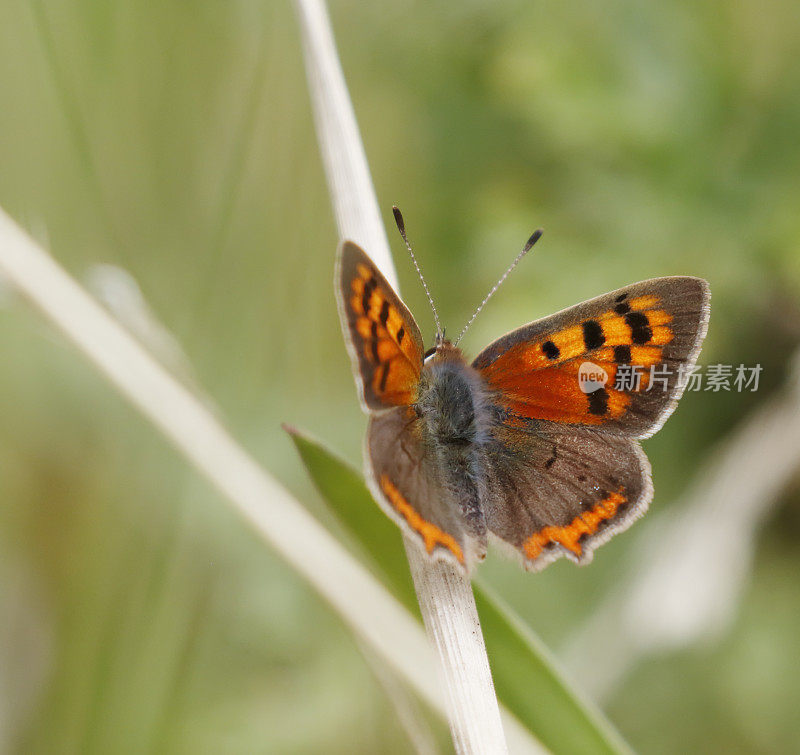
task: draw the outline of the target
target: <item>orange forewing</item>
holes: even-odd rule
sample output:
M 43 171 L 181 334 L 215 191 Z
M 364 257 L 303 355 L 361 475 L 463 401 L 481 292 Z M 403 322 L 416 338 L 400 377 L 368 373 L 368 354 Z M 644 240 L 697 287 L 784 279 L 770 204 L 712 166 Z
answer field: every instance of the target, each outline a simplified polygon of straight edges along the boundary
M 632 329 L 621 315 L 607 311 L 595 319 L 601 327 L 604 341 L 601 347 L 590 354 L 586 348 L 582 324 L 578 323 L 552 333 L 545 334 L 533 341 L 516 343 L 482 372 L 491 381 L 493 376 L 511 372 L 519 374 L 550 368 L 581 357 L 591 358 L 594 363 L 615 362 L 613 346 L 627 346 L 631 348 L 631 364 L 654 364 L 660 362 L 663 346 L 672 340 L 673 334 L 669 324 L 673 316 L 661 309 L 646 311 L 652 335 L 647 344 L 637 345 L 632 341 Z M 555 358 L 548 357 L 545 344 L 553 344 L 559 353 Z
M 668 414 L 682 388 L 676 376 L 680 368 L 692 364 L 705 331 L 708 314 L 708 285 L 696 278 L 676 277 L 645 281 L 587 302 L 514 331 L 488 347 L 473 363 L 496 393 L 496 400 L 508 411 L 508 423 L 521 427 L 532 420 L 546 420 L 561 423 L 613 428 L 617 431 L 640 436 L 652 431 Z M 604 387 L 584 394 L 579 381 L 579 371 L 584 361 L 601 367 L 609 377 Z M 658 391 L 649 389 L 651 367 L 654 382 L 659 370 L 669 370 L 671 376 Z M 618 375 L 623 364 L 636 371 L 636 378 Z
M 629 347 L 625 362 L 647 367 L 660 363 L 664 346 L 672 340 L 673 335 L 669 326 L 672 316 L 665 311 L 657 308 L 659 301 L 654 295 L 630 300 L 631 311 L 641 311 L 645 307 L 653 307 L 647 314 L 652 334 L 647 345 L 633 345 L 631 328 L 622 315 L 608 310 L 594 319 L 600 326 L 603 342 L 602 346 L 588 353 L 582 324 L 578 323 L 531 342 L 521 342 L 512 347 L 482 372 L 491 385 L 500 392 L 500 400 L 510 411 L 512 425 L 515 418 L 540 419 L 571 424 L 601 425 L 611 420 L 621 418 L 629 407 L 631 399 L 627 392 L 613 389 L 618 371 L 614 346 Z M 592 397 L 580 389 L 578 375 L 583 357 L 606 370 L 608 377 L 604 400 L 605 412 L 592 412 Z M 545 344 L 553 344 L 558 351 L 557 358 L 548 357 Z M 638 387 L 640 391 L 647 387 L 648 373 L 643 372 Z
M 516 380 L 506 389 L 501 381 L 492 384 L 504 393 L 498 400 L 510 413 L 508 421 L 513 427 L 526 419 L 538 419 L 571 424 L 598 425 L 622 417 L 630 404 L 630 397 L 624 392 L 608 388 L 604 414 L 593 413 L 590 395 L 581 391 L 578 381 L 579 364 L 568 363 L 561 366 L 540 371 Z M 616 365 L 602 365 L 609 375 L 609 384 L 614 385 Z
M 347 333 L 352 346 L 367 408 L 377 410 L 394 406 L 409 405 L 415 401 L 422 363 L 422 341 L 416 324 L 405 306 L 363 251 L 348 241 L 341 250 L 340 299 Z

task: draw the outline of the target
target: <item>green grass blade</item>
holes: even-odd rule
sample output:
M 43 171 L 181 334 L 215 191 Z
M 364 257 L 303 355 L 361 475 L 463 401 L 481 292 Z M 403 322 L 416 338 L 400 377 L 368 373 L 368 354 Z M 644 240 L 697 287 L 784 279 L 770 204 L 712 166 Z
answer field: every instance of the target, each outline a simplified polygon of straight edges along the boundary
M 476 580 L 473 584 L 479 613 L 498 697 L 531 731 L 540 742 L 556 753 L 630 753 L 630 749 L 601 711 L 566 680 L 557 661 L 532 629 L 486 583 Z
M 318 441 L 294 428 L 284 426 L 291 437 L 316 487 L 361 553 L 367 565 L 411 612 L 419 616 L 419 609 L 399 529 L 379 509 L 367 487 L 360 472 L 334 454 Z
M 473 584 L 498 698 L 540 742 L 554 753 L 629 753 L 629 748 L 602 713 L 567 682 L 553 657 L 529 626 L 488 587 L 476 580 Z M 416 613 L 416 601 L 399 530 L 377 506 L 359 473 L 317 441 L 294 429 L 287 428 L 297 449 L 317 488 L 371 566 L 398 598 Z

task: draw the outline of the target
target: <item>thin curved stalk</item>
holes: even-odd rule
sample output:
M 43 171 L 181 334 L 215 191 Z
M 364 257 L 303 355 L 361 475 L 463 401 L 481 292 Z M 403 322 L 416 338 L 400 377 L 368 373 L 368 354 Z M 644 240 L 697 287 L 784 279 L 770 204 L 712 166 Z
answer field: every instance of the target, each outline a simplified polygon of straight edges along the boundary
M 322 0 L 295 0 L 303 41 L 308 80 L 319 142 L 340 237 L 354 241 L 366 249 L 387 280 L 396 288 L 397 278 L 355 117 L 337 54 L 328 16 Z M 420 607 L 428 633 L 439 655 L 441 675 L 445 686 L 451 732 L 457 753 L 501 753 L 508 752 L 470 580 L 451 565 L 430 560 L 415 543 L 406 542 L 406 549 Z

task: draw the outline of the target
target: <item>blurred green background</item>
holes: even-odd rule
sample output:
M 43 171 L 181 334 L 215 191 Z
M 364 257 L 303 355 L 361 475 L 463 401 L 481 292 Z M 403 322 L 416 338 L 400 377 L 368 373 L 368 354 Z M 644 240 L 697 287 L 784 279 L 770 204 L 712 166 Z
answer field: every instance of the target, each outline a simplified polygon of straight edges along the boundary
M 792 0 L 635 3 L 631 1 L 360 2 L 332 0 L 332 20 L 387 227 L 398 203 L 446 325 L 457 330 L 534 228 L 543 225 L 546 236 L 473 326 L 464 343 L 471 354 L 505 330 L 629 282 L 658 275 L 693 274 L 708 278 L 713 294 L 711 326 L 700 362 L 764 365 L 758 393 L 688 394 L 662 432 L 644 445 L 654 466 L 655 510 L 670 507 L 717 444 L 783 384 L 800 331 L 800 28 Z M 134 276 L 155 316 L 183 346 L 194 380 L 213 400 L 236 438 L 316 513 L 323 508 L 279 423 L 286 420 L 328 440 L 357 464 L 364 427 L 337 321 L 332 284 L 336 232 L 315 140 L 295 19 L 288 0 L 226 2 L 5 0 L 0 3 L 0 203 L 83 282 L 100 262 L 120 266 Z M 358 647 L 336 618 L 60 336 L 23 302 L 3 290 L 0 306 L 0 751 L 44 753 L 229 752 L 407 752 L 408 743 Z M 640 752 L 797 752 L 800 648 L 800 494 L 796 485 L 786 490 L 759 534 L 754 562 L 734 624 L 719 640 L 641 663 L 605 703 L 606 712 Z M 603 548 L 587 570 L 562 561 L 536 576 L 493 554 L 481 571 L 557 652 L 617 583 L 639 530 L 635 528 Z M 391 233 L 402 291 L 427 336 L 433 320 L 402 246 Z

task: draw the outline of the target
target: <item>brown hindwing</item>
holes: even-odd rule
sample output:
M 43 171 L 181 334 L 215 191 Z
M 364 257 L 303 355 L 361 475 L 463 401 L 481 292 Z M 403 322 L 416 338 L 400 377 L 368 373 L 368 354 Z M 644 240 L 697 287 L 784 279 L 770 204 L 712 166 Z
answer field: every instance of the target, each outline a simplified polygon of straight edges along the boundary
M 371 418 L 367 431 L 366 450 L 366 478 L 374 496 L 388 515 L 406 531 L 412 535 L 431 557 L 446 559 L 466 570 L 477 560 L 483 558 L 486 548 L 485 535 L 479 539 L 469 532 L 461 512 L 460 502 L 455 498 L 452 488 L 446 483 L 446 472 L 437 463 L 435 454 L 426 446 L 422 436 L 420 421 L 412 408 L 399 407 Z
M 539 570 L 558 557 L 565 556 L 578 563 L 590 561 L 594 549 L 616 533 L 625 529 L 646 510 L 652 496 L 649 462 L 635 440 L 586 428 L 540 422 L 524 431 L 498 425 L 488 449 L 488 500 L 484 503 L 488 530 L 519 551 L 528 569 Z

